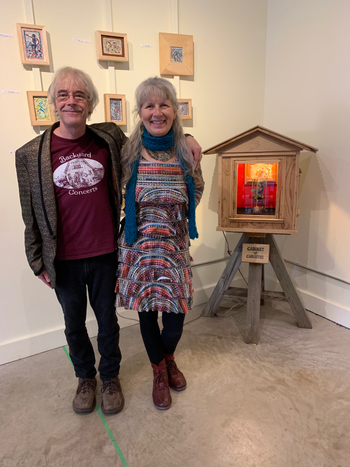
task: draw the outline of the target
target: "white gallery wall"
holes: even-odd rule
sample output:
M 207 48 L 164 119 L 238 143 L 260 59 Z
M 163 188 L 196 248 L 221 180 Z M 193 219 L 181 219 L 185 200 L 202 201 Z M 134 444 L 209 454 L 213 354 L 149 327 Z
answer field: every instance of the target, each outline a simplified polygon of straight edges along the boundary
M 350 221 L 350 133 L 349 129 L 350 115 L 350 56 L 349 52 L 350 34 L 349 22 L 350 14 L 350 2 L 346 0 L 269 0 L 268 6 L 264 119 L 264 126 L 318 148 L 317 155 L 303 152 L 301 156 L 301 185 L 299 206 L 301 212 L 298 221 L 298 236 L 278 237 L 284 258 L 304 267 L 287 264 L 289 272 L 301 294 L 306 308 L 350 328 L 350 252 L 349 243 Z
M 123 129 L 128 135 L 133 127 L 134 90 L 141 81 L 159 73 L 158 32 L 176 32 L 194 35 L 194 77 L 169 78 L 177 88 L 179 97 L 193 99 L 193 120 L 184 123 L 185 131 L 194 135 L 205 149 L 258 124 L 263 124 L 264 110 L 267 4 L 267 0 L 151 0 L 131 0 L 127 2 L 119 0 L 14 0 L 10 2 L 0 0 L 0 108 L 0 148 L 1 152 L 0 193 L 0 364 L 60 346 L 65 345 L 62 312 L 54 294 L 35 277 L 27 264 L 24 251 L 23 231 L 14 161 L 14 150 L 42 132 L 44 128 L 34 129 L 30 123 L 26 91 L 47 90 L 54 72 L 61 66 L 69 65 L 82 69 L 90 74 L 99 91 L 101 101 L 91 119 L 91 123 L 104 121 L 103 93 L 126 94 L 128 123 Z M 216 156 L 205 156 L 202 165 L 206 186 L 205 194 L 197 213 L 200 238 L 194 242 L 191 250 L 194 261 L 195 305 L 207 300 L 225 266 L 226 250 L 222 233 L 216 232 L 217 218 L 217 173 Z M 47 67 L 21 65 L 16 29 L 17 22 L 42 25 L 46 27 L 52 64 Z M 128 33 L 129 62 L 115 65 L 97 61 L 94 35 L 96 30 L 103 30 Z M 122 327 L 134 323 L 125 319 L 135 317 L 135 313 L 118 310 Z M 91 335 L 96 335 L 96 327 L 92 312 L 88 311 L 88 328 Z M 233 248 L 238 236 L 228 235 Z
M 184 123 L 185 131 L 194 135 L 205 149 L 259 124 L 318 148 L 317 155 L 302 152 L 299 231 L 297 236 L 276 236 L 289 270 L 307 308 L 350 328 L 350 278 L 348 236 L 350 229 L 349 183 L 350 113 L 350 57 L 348 53 L 350 5 L 348 0 L 178 0 L 132 0 L 125 2 L 118 0 L 49 0 L 0 0 L 0 107 L 0 146 L 1 150 L 0 193 L 0 364 L 65 344 L 62 314 L 54 293 L 40 283 L 28 267 L 24 253 L 23 232 L 14 162 L 14 150 L 41 132 L 30 125 L 26 90 L 47 90 L 54 72 L 61 66 L 69 65 L 81 68 L 91 75 L 100 93 L 101 101 L 90 122 L 104 121 L 103 93 L 126 94 L 128 123 L 123 129 L 128 135 L 133 126 L 134 89 L 144 78 L 159 74 L 158 32 L 176 32 L 194 35 L 194 77 L 169 78 L 177 88 L 179 97 L 193 99 L 193 120 Z M 226 251 L 222 233 L 217 232 L 217 171 L 216 156 L 204 156 L 202 165 L 207 188 L 197 214 L 200 238 L 193 243 L 195 304 L 205 303 L 224 268 Z M 51 56 L 51 67 L 33 67 L 21 65 L 16 30 L 16 22 L 31 23 L 46 25 Z M 97 29 L 128 33 L 129 63 L 111 65 L 96 60 L 94 33 Z M 125 318 L 135 318 L 135 313 L 120 310 L 122 327 L 134 323 Z M 87 325 L 92 335 L 96 335 L 96 326 L 90 309 Z M 233 249 L 239 235 L 229 234 L 230 245 Z M 271 287 L 275 286 L 273 271 L 267 267 Z

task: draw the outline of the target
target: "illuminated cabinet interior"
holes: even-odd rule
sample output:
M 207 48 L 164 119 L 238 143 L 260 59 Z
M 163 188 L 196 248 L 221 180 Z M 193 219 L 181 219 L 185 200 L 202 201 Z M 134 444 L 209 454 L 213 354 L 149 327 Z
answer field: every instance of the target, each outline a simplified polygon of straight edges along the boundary
M 299 157 L 302 150 L 317 153 L 317 149 L 269 130 L 260 126 L 257 126 L 205 151 L 204 154 L 218 154 L 219 162 L 219 196 L 218 215 L 219 221 L 217 230 L 239 232 L 256 232 L 286 234 L 297 234 L 297 228 L 299 179 Z
M 245 217 L 252 214 L 258 216 L 272 216 L 278 219 L 279 209 L 279 190 L 280 186 L 279 179 L 279 175 L 281 172 L 281 161 L 273 161 L 267 160 L 262 162 L 258 160 L 246 161 L 236 162 L 234 176 L 235 180 L 234 197 L 236 200 L 236 205 L 234 211 L 234 217 Z

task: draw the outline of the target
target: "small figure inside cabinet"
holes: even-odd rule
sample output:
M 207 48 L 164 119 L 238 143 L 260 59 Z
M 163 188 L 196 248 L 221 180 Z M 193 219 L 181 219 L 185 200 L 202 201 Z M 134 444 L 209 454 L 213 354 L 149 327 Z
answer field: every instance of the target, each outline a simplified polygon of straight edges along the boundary
M 257 126 L 249 130 L 207 150 L 203 154 L 219 154 L 219 224 L 216 230 L 239 232 L 257 232 L 283 234 L 297 234 L 297 228 L 299 177 L 299 162 L 300 152 L 304 150 L 316 153 L 317 149 L 262 127 Z

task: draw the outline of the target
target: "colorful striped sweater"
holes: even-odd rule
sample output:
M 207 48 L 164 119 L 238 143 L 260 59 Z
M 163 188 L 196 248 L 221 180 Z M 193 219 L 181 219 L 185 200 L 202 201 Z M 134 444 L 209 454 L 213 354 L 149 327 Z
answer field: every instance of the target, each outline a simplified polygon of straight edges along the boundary
M 119 240 L 119 259 L 116 306 L 142 311 L 156 310 L 164 312 L 187 313 L 192 304 L 192 272 L 190 266 L 191 259 L 189 251 L 190 241 L 189 237 L 187 216 L 188 210 L 188 191 L 181 165 L 177 160 L 171 163 L 151 162 L 141 159 L 139 166 L 135 191 L 135 202 L 138 234 L 136 241 L 132 244 L 125 242 L 125 231 Z M 195 192 L 196 206 L 200 201 L 204 186 L 203 179 L 196 183 Z

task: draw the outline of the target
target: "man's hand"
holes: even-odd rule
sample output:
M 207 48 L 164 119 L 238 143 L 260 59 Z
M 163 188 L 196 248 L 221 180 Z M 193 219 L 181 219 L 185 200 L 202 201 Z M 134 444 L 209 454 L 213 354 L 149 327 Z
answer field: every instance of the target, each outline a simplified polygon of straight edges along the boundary
M 43 270 L 41 274 L 38 276 L 37 277 L 46 285 L 50 288 L 53 289 L 53 288 L 50 283 L 50 279 L 48 274 L 46 270 Z
M 201 147 L 195 139 L 195 138 L 191 136 L 187 136 L 186 139 L 187 144 L 193 156 L 194 162 L 196 168 L 198 166 L 202 158 L 202 149 Z

